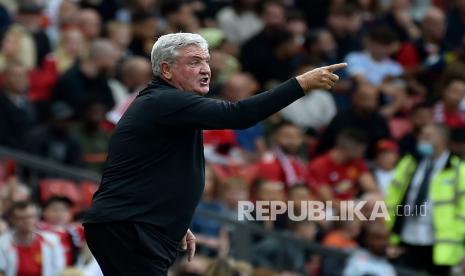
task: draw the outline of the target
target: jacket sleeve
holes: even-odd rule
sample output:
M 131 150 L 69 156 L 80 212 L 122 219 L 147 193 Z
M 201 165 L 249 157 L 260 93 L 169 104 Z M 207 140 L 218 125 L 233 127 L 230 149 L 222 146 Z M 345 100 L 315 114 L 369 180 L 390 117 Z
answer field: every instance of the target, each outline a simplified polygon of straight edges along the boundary
M 204 129 L 244 129 L 250 127 L 285 107 L 304 95 L 303 90 L 295 78 L 293 78 L 272 89 L 236 103 L 203 97 L 191 92 L 175 91 L 168 91 L 159 97 L 156 104 L 157 112 L 156 122 L 162 124 L 171 126 Z

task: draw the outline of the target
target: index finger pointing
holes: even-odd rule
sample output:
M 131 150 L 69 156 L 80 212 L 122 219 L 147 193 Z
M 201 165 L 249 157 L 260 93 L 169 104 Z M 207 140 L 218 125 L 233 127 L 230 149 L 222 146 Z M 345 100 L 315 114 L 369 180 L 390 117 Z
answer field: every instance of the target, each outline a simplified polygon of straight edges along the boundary
M 335 64 L 323 67 L 324 68 L 330 71 L 331 72 L 333 72 L 346 67 L 347 65 L 347 63 L 338 63 L 340 64 Z

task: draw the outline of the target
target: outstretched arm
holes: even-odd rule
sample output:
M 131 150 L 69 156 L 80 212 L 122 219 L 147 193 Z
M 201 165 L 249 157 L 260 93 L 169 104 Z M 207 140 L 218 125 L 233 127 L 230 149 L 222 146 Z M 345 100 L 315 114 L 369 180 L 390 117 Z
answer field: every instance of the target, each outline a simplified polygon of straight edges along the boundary
M 287 81 L 270 90 L 241 101 L 235 103 L 219 100 L 206 98 L 190 92 L 186 92 L 166 93 L 160 97 L 157 107 L 160 115 L 159 122 L 167 125 L 206 129 L 223 129 L 227 128 L 236 129 L 240 129 L 247 128 L 275 113 L 311 91 L 317 89 L 328 89 L 332 88 L 339 77 L 333 72 L 343 68 L 347 65 L 343 63 L 318 68 L 314 69 Z

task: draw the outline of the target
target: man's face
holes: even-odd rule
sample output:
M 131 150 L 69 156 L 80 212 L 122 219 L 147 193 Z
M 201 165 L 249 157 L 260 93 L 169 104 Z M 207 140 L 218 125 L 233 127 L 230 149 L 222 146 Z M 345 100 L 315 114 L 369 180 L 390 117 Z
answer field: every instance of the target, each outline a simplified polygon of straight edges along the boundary
M 45 209 L 43 214 L 44 216 L 45 221 L 53 225 L 64 225 L 72 221 L 72 216 L 68 206 L 64 203 L 60 202 L 54 202 L 56 203 L 52 203 Z
M 436 153 L 439 148 L 443 147 L 446 142 L 443 136 L 439 132 L 440 130 L 430 123 L 429 125 L 427 125 L 422 128 L 420 133 L 418 139 L 420 142 L 431 143 L 434 148 Z
M 433 122 L 433 117 L 432 110 L 429 108 L 424 107 L 426 108 L 420 108 L 413 113 L 410 120 L 412 124 L 415 133 L 418 133 L 421 129 L 424 126 L 428 124 Z
M 386 251 L 389 244 L 389 232 L 385 227 L 380 225 L 381 226 L 372 226 L 372 230 L 371 228 L 366 235 L 366 247 L 374 254 L 378 256 L 384 256 L 386 255 Z
M 6 90 L 13 93 L 18 94 L 25 92 L 26 92 L 27 88 L 29 84 L 28 78 L 27 71 L 23 66 L 15 65 L 7 71 L 5 75 L 5 83 L 4 85 Z
M 13 214 L 13 225 L 16 230 L 17 231 L 21 233 L 29 233 L 33 232 L 36 226 L 38 218 L 37 209 L 32 206 L 28 206 L 27 208 L 18 210 L 15 210 Z
M 204 95 L 208 93 L 211 76 L 211 72 L 209 64 L 210 56 L 207 50 L 204 50 L 196 46 L 187 46 L 179 51 L 179 56 L 174 64 L 169 65 L 169 75 L 165 77 L 174 84 L 174 86 L 181 90 L 194 92 L 200 95 Z
M 443 93 L 443 99 L 446 105 L 453 106 L 458 106 L 460 102 L 465 96 L 465 82 L 458 80 L 454 80 L 456 81 L 451 82 L 446 88 Z
M 297 127 L 292 125 L 282 126 L 277 132 L 276 135 L 276 142 L 279 147 L 287 154 L 296 154 L 301 146 L 303 142 L 303 134 L 301 130 Z
M 353 98 L 353 103 L 355 108 L 359 113 L 364 114 L 371 114 L 371 112 L 375 111 L 378 105 L 378 100 L 379 94 L 377 88 L 373 86 L 365 84 L 362 84 L 358 89 L 354 95 Z
M 257 200 L 266 201 L 282 200 L 285 198 L 283 184 L 280 182 L 270 181 L 268 181 L 262 184 L 257 192 Z
M 339 146 L 343 153 L 345 158 L 347 161 L 356 160 L 362 158 L 365 154 L 366 149 L 366 145 L 350 141 L 343 141 L 345 142 L 341 142 Z

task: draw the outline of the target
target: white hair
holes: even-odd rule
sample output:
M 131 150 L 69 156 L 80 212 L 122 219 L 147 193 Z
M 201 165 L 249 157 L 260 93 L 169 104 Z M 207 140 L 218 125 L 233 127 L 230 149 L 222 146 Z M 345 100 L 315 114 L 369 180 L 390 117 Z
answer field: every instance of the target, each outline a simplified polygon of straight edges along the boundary
M 151 60 L 153 75 L 156 76 L 161 76 L 161 63 L 166 62 L 171 64 L 175 62 L 179 50 L 188 46 L 193 45 L 197 46 L 203 50 L 208 51 L 208 44 L 206 40 L 201 36 L 197 34 L 191 33 L 174 33 L 160 36 L 154 44 L 151 53 Z

